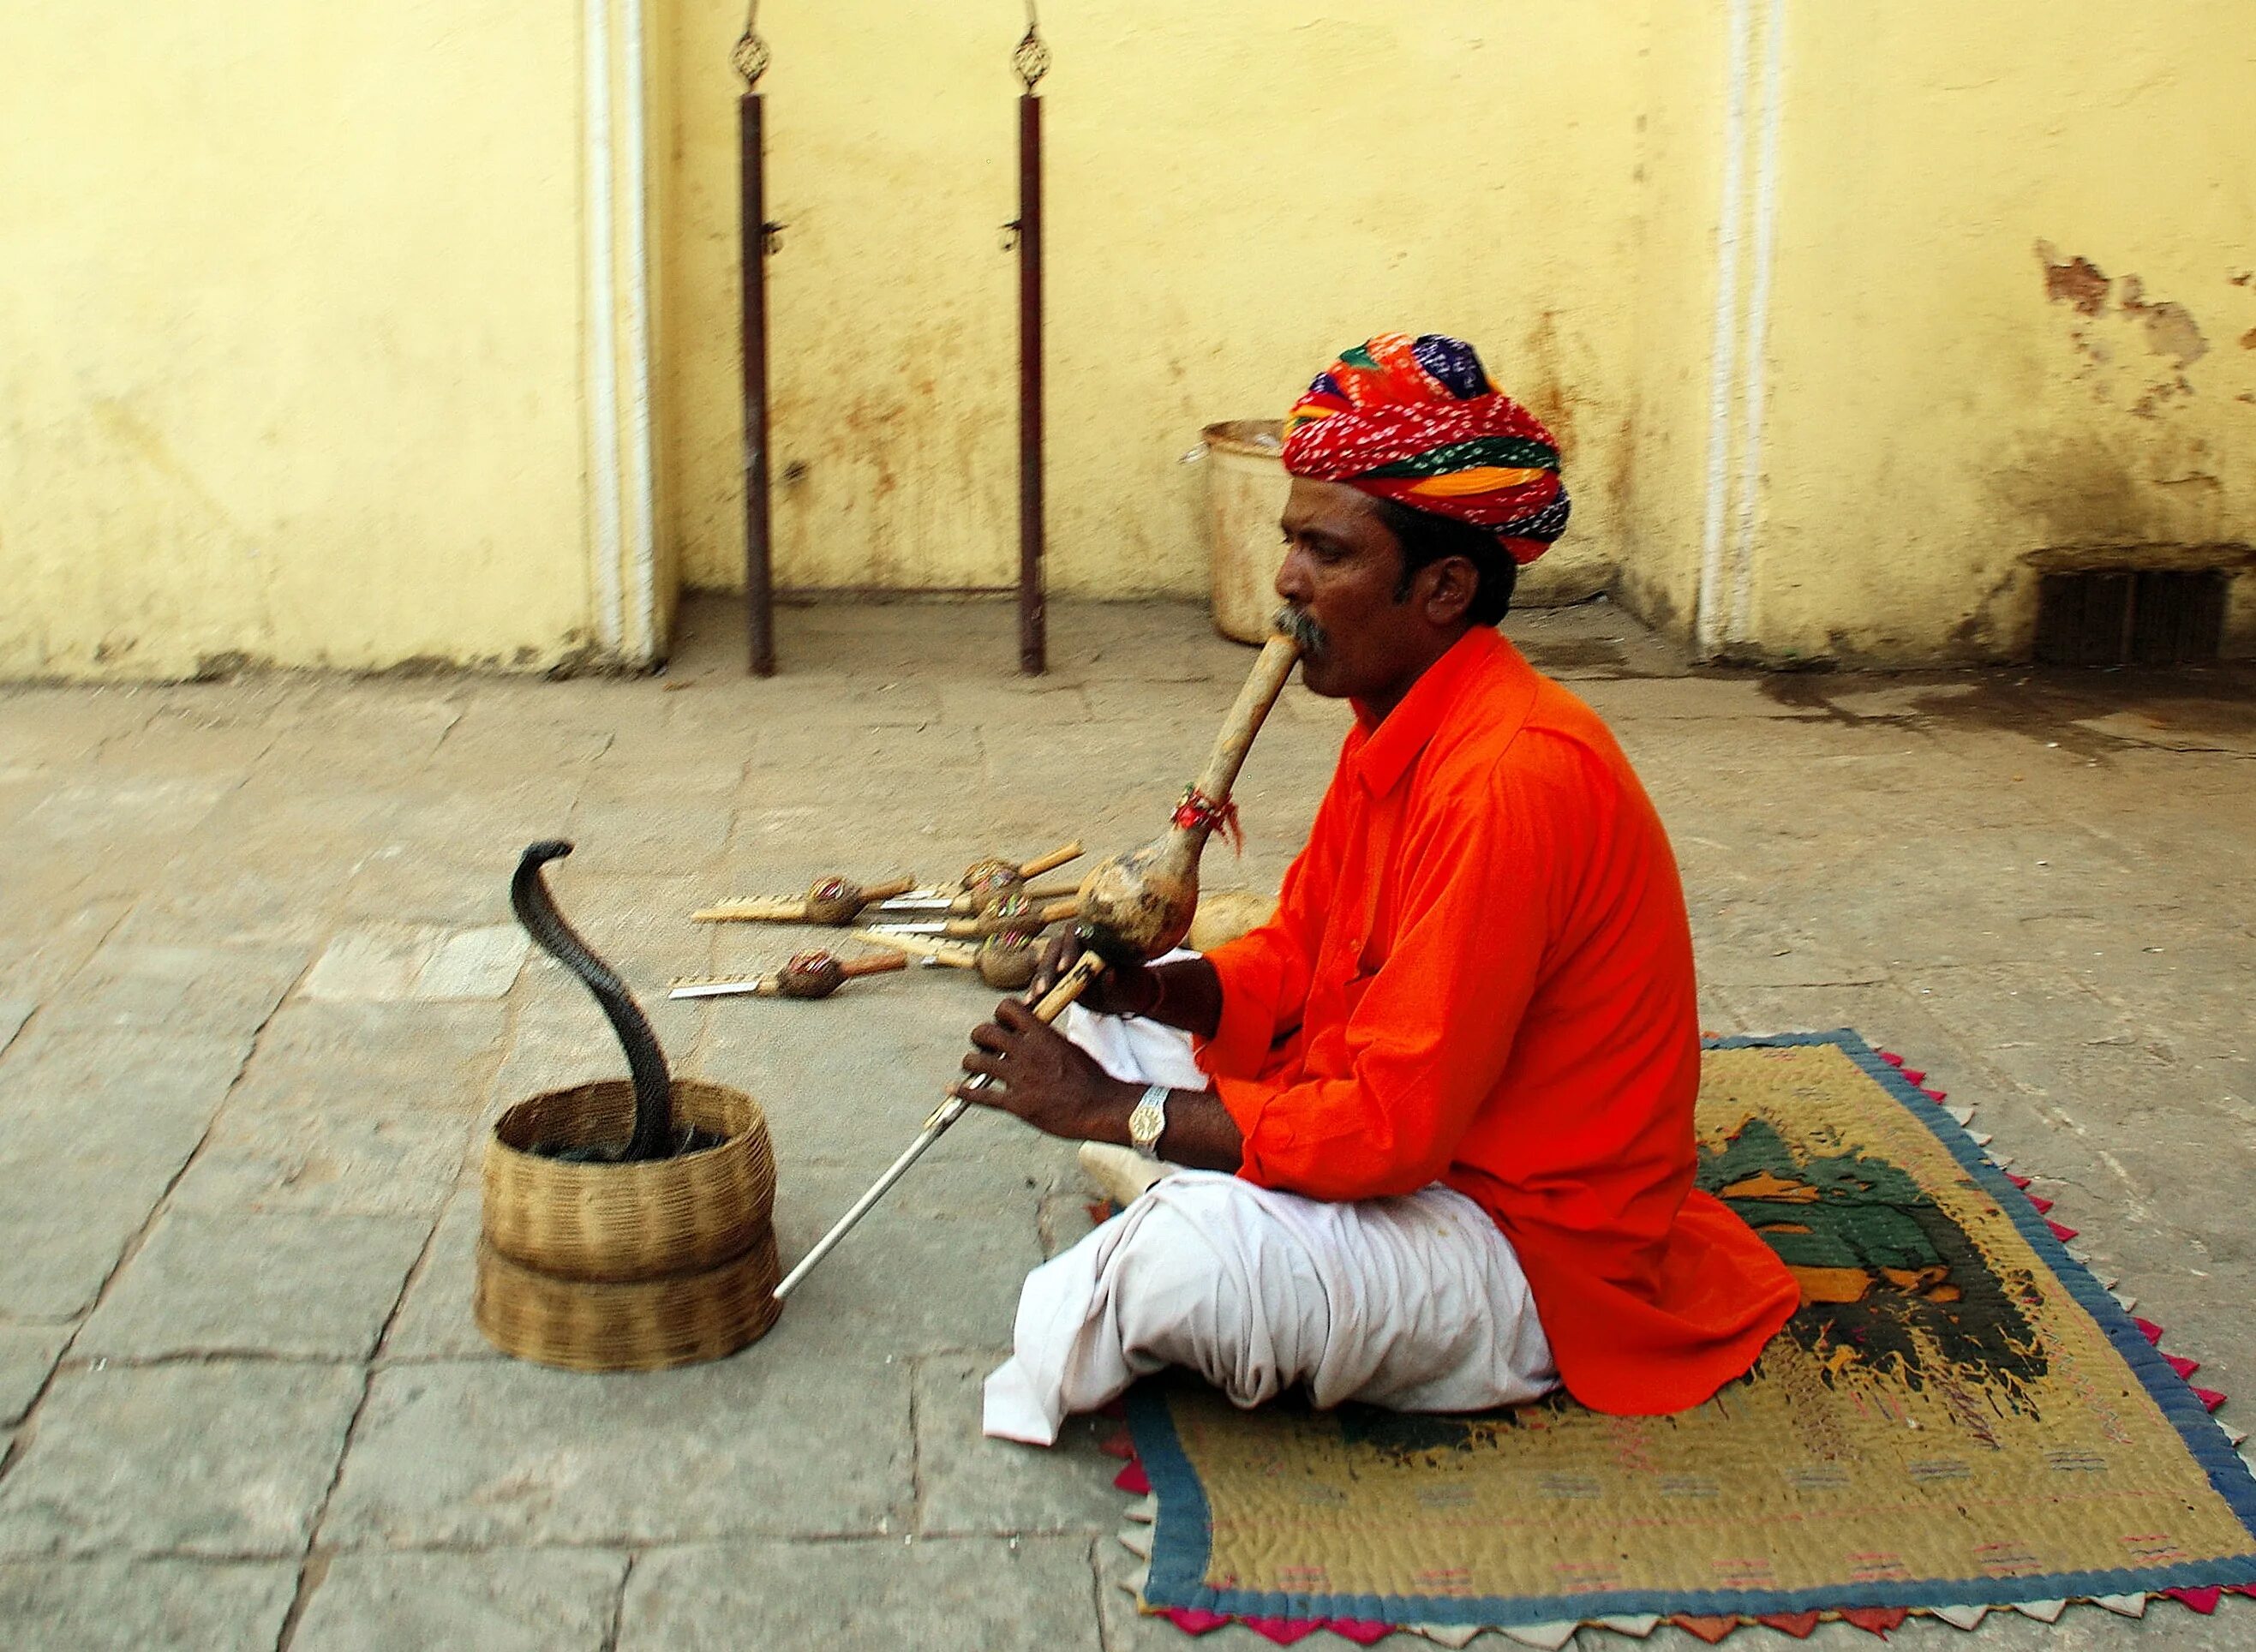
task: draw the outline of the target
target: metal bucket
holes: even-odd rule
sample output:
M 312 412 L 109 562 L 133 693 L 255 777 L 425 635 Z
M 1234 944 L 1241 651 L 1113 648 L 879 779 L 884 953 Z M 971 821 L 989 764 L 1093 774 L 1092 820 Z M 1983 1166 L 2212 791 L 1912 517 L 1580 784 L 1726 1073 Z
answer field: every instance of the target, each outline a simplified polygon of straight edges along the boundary
M 1203 431 L 1212 539 L 1211 591 L 1214 624 L 1222 635 L 1244 643 L 1259 644 L 1269 636 L 1269 621 L 1279 605 L 1273 582 L 1284 554 L 1278 526 L 1290 484 L 1280 457 L 1281 420 L 1246 420 L 1210 424 Z

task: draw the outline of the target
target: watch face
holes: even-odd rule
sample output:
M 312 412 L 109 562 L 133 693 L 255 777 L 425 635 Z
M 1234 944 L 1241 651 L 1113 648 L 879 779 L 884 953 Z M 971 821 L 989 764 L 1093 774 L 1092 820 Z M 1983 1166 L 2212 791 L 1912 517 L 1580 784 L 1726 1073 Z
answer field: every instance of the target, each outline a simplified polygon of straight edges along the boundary
M 1148 1098 L 1139 1103 L 1129 1119 L 1129 1129 L 1132 1144 L 1140 1151 L 1150 1151 L 1164 1130 L 1165 1116 L 1163 1108 Z

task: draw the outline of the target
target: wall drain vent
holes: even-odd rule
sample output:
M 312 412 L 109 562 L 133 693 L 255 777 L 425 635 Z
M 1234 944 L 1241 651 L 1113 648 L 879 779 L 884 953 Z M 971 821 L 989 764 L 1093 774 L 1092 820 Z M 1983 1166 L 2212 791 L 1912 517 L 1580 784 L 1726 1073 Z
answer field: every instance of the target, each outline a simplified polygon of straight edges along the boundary
M 2151 571 L 2097 570 L 2046 575 L 2041 581 L 2034 654 L 2038 662 L 2076 667 L 2137 666 L 2164 667 L 2216 661 L 2222 639 L 2227 575 L 2220 571 Z

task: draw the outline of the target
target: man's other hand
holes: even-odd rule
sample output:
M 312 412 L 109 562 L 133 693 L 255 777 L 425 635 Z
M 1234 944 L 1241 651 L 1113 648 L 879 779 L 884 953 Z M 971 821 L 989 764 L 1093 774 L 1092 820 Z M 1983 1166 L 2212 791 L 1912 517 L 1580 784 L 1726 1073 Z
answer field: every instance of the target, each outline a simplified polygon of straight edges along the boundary
M 1149 964 L 1135 962 L 1124 965 L 1110 964 L 1082 993 L 1077 1002 L 1092 1013 L 1111 1015 L 1146 1015 L 1159 1005 L 1162 992 L 1161 982 Z M 1071 967 L 1087 948 L 1077 932 L 1070 930 L 1047 942 L 1033 982 L 1033 999 L 1038 1002 Z

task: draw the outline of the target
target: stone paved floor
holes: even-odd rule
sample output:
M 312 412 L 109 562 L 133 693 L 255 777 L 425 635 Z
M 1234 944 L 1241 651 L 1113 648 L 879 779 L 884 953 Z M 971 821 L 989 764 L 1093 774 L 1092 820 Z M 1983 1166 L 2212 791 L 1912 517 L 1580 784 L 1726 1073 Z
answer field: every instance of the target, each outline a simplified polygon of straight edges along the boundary
M 1012 677 L 1009 615 L 989 607 L 787 611 L 785 678 L 746 681 L 724 610 L 701 608 L 670 674 L 637 681 L 282 677 L 156 689 L 0 691 L 0 1619 L 20 1646 L 1140 1648 L 1179 1641 L 1129 1608 L 1111 1468 L 1085 1429 L 1047 1456 L 978 1438 L 975 1387 L 1005 1339 L 1017 1277 L 1086 1224 L 1065 1152 L 991 1116 L 959 1128 L 811 1283 L 772 1337 L 735 1360 L 664 1376 L 590 1380 L 497 1359 L 468 1320 L 478 1143 L 499 1105 L 620 1063 L 589 1003 L 506 927 L 505 875 L 525 842 L 561 833 L 581 847 L 553 876 L 566 908 L 641 992 L 679 1068 L 752 1091 L 773 1121 L 786 1253 L 800 1250 L 913 1131 L 989 995 L 941 971 L 863 984 L 824 1004 L 665 1002 L 666 978 L 775 958 L 791 937 L 687 923 L 716 895 L 800 887 L 820 872 L 947 873 L 989 851 L 1033 851 L 1076 834 L 1101 851 L 1147 838 L 1204 748 L 1249 660 L 1183 608 L 1061 609 L 1050 679 Z M 1922 1063 L 1980 1121 L 2219 1388 L 2256 1391 L 2256 1093 L 2248 994 L 2256 953 L 2256 717 L 2248 675 L 1690 676 L 1604 604 L 1513 619 L 1513 634 L 1612 720 L 1672 826 L 1696 919 L 1710 1025 L 1720 1030 L 1852 1024 Z M 1294 688 L 1246 770 L 1244 861 L 1209 858 L 1209 880 L 1273 886 L 1314 808 L 1343 718 Z M 2160 1606 L 2140 1625 L 2080 1609 L 2057 1627 L 1994 1619 L 1984 1645 L 2256 1644 L 2256 1602 L 2208 1618 Z M 1915 1623 L 1900 1640 L 1931 1647 L 1956 1632 Z

